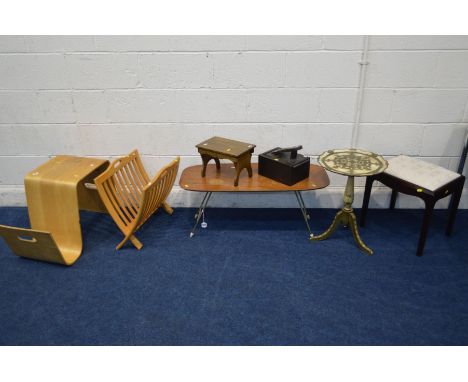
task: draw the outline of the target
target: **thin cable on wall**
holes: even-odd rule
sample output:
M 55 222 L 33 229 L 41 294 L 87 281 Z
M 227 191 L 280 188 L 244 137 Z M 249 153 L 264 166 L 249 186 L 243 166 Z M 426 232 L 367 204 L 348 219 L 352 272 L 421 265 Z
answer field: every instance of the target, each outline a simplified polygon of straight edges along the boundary
M 358 136 L 361 117 L 363 98 L 364 89 L 366 77 L 367 65 L 369 64 L 368 59 L 368 48 L 369 44 L 370 36 L 364 36 L 363 43 L 363 48 L 360 63 L 359 61 L 360 68 L 359 85 L 356 103 L 355 105 L 354 122 L 352 130 L 351 145 L 352 148 L 355 148 Z

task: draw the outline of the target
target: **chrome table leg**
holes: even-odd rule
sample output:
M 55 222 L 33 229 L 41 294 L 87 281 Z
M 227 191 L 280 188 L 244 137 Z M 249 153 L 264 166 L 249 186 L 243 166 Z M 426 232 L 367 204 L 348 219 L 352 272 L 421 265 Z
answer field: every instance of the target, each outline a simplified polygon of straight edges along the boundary
M 313 237 L 313 234 L 310 228 L 309 222 L 308 221 L 310 218 L 306 207 L 300 191 L 294 191 L 295 194 L 303 216 L 305 222 L 309 233 L 309 237 Z
M 195 224 L 192 229 L 190 233 L 190 238 L 192 238 L 199 223 L 200 219 L 203 214 L 205 209 L 212 194 L 212 192 L 207 192 L 203 198 L 200 206 L 196 214 L 195 215 L 196 220 Z

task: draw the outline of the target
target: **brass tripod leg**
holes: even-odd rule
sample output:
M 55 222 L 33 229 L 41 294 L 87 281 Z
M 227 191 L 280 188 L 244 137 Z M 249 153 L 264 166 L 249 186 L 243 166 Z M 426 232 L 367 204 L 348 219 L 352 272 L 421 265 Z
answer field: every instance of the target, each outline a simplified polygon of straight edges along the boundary
M 358 229 L 356 217 L 353 211 L 348 215 L 349 217 L 348 224 L 350 227 L 354 238 L 359 248 L 365 252 L 369 255 L 373 255 L 373 250 L 366 246 L 362 240 L 359 234 Z
M 329 228 L 324 232 L 322 234 L 311 237 L 310 240 L 319 241 L 329 238 L 334 231 L 341 225 L 348 226 L 350 227 L 354 238 L 359 248 L 370 255 L 374 252 L 371 249 L 365 245 L 360 236 L 358 230 L 356 218 L 352 208 L 352 205 L 354 197 L 354 176 L 348 176 L 347 182 L 344 195 L 344 206 L 335 216 L 333 221 Z
M 331 235 L 340 225 L 344 223 L 343 221 L 346 220 L 343 215 L 345 211 L 341 210 L 335 215 L 334 219 L 328 229 L 321 234 L 320 235 L 316 235 L 310 238 L 310 240 L 319 241 L 323 240 L 328 239 Z

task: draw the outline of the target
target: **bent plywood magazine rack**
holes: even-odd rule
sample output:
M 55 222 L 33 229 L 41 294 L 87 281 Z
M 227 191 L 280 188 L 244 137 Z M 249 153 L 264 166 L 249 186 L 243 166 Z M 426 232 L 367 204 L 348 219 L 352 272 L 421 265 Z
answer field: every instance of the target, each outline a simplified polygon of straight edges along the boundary
M 96 190 L 86 185 L 92 184 L 95 177 L 104 171 L 110 162 L 100 159 L 61 155 L 53 158 L 26 175 L 24 182 L 31 229 L 0 225 L 0 234 L 16 255 L 33 259 L 68 265 L 72 265 L 80 256 L 83 248 L 79 214 L 79 210 L 106 212 L 105 208 Z
M 133 150 L 129 155 L 113 161 L 107 170 L 98 176 L 95 180 L 96 187 L 103 202 L 114 221 L 125 236 L 123 240 L 117 245 L 116 250 L 120 249 L 128 240 L 138 249 L 142 248 L 142 243 L 133 235 L 153 213 L 161 206 L 167 213 L 172 214 L 173 210 L 167 203 L 166 199 L 171 191 L 178 171 L 180 158 L 178 157 L 169 164 L 161 169 L 151 181 L 144 168 L 137 150 Z

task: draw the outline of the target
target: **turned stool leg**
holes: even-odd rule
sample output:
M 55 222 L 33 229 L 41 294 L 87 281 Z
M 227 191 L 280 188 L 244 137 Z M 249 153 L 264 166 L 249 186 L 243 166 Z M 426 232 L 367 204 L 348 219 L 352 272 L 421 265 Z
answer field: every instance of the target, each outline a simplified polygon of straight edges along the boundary
M 201 175 L 201 177 L 205 177 L 206 173 L 206 169 L 208 162 L 213 158 L 209 155 L 205 154 L 201 154 L 201 156 L 203 164 Z
M 446 235 L 449 236 L 451 235 L 455 218 L 457 211 L 460 199 L 462 194 L 464 182 L 460 182 L 460 185 L 458 189 L 453 193 L 452 198 L 450 204 L 450 209 L 448 223 L 446 229 Z
M 239 162 L 235 162 L 234 165 L 235 165 L 236 173 L 236 177 L 233 185 L 237 187 L 238 185 L 240 174 L 243 168 L 241 163 Z
M 365 191 L 361 210 L 360 219 L 360 226 L 364 227 L 370 198 L 372 187 L 374 180 L 375 179 L 371 176 L 370 176 L 366 178 Z
M 248 172 L 248 176 L 250 177 L 254 176 L 253 175 L 251 164 L 251 155 L 248 156 L 248 157 L 244 159 L 243 164 L 244 162 L 244 167 L 246 168 Z
M 390 202 L 389 209 L 393 210 L 395 207 L 397 197 L 398 193 L 395 189 L 392 189 L 391 197 Z
M 249 178 L 250 177 L 254 176 L 253 175 L 252 168 L 250 164 L 246 167 L 247 169 Z
M 435 203 L 435 200 L 426 200 L 425 203 L 426 206 L 425 209 L 422 225 L 419 239 L 417 251 L 417 256 L 422 256 L 424 248 L 430 221 L 434 207 Z
M 215 158 L 217 157 L 213 158 L 216 164 L 216 167 L 217 171 L 220 171 L 220 162 L 219 158 Z

